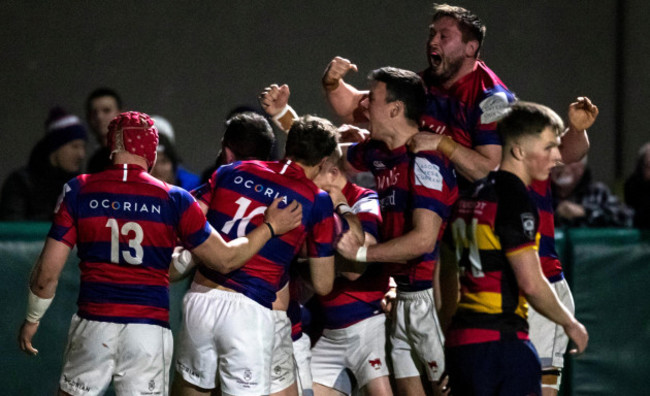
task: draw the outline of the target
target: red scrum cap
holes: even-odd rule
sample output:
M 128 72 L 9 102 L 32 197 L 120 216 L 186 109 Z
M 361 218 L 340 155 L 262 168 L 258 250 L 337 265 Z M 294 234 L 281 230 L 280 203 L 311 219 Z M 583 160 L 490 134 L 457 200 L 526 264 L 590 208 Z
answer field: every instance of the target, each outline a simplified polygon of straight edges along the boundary
M 115 153 L 124 151 L 145 158 L 150 169 L 156 160 L 156 156 L 158 141 L 158 132 L 151 117 L 144 113 L 131 111 L 122 113 L 113 119 L 109 125 L 107 138 L 109 147 L 111 151 L 111 156 Z

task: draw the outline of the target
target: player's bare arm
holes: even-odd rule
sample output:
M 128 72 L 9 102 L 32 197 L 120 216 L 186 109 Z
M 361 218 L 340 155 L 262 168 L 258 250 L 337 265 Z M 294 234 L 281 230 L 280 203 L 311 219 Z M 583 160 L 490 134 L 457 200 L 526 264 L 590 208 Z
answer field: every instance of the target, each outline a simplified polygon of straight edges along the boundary
M 32 339 L 38 328 L 40 320 L 49 306 L 54 296 L 60 275 L 70 252 L 70 247 L 64 243 L 60 242 L 48 237 L 41 253 L 34 267 L 30 278 L 27 316 L 20 329 L 18 337 L 18 342 L 21 350 L 29 354 L 35 355 L 39 352 L 32 344 Z
M 346 74 L 351 70 L 358 71 L 357 66 L 344 58 L 337 56 L 328 64 L 322 78 L 322 83 L 325 90 L 327 100 L 333 110 L 343 123 L 353 123 L 360 120 L 355 120 L 355 116 L 358 117 L 361 100 L 367 95 L 367 91 L 361 91 L 346 83 L 343 79 Z
M 515 274 L 519 288 L 523 291 L 528 302 L 540 313 L 563 327 L 569 336 L 576 344 L 578 353 L 582 353 L 586 349 L 588 342 L 588 334 L 584 326 L 579 322 L 575 318 L 559 300 L 546 279 L 543 275 L 537 252 L 531 249 L 526 249 L 519 252 L 507 256 L 510 264 Z
M 312 257 L 308 259 L 310 271 L 311 283 L 315 293 L 323 296 L 329 294 L 332 290 L 333 284 L 335 277 L 335 269 L 334 256 L 330 256 L 328 257 L 320 257 L 316 258 Z
M 586 154 L 590 146 L 587 131 L 594 124 L 599 112 L 598 107 L 592 103 L 590 99 L 586 97 L 578 97 L 575 102 L 571 103 L 568 110 L 568 127 L 561 139 L 560 152 L 564 163 L 572 163 L 581 160 Z
M 299 226 L 302 220 L 302 205 L 295 201 L 291 202 L 285 209 L 277 207 L 283 198 L 276 198 L 266 211 L 264 215 L 264 222 L 245 236 L 227 242 L 214 230 L 209 238 L 203 243 L 191 251 L 204 263 L 215 270 L 225 274 L 241 267 L 261 249 L 270 238 L 281 235 Z
M 413 211 L 413 229 L 401 236 L 382 243 L 367 247 L 364 256 L 360 260 L 359 253 L 359 249 L 361 245 L 353 239 L 344 235 L 337 245 L 337 250 L 345 257 L 352 260 L 374 262 L 402 262 L 419 257 L 433 250 L 435 246 L 442 221 L 441 217 L 436 213 L 427 209 L 418 208 Z
M 502 150 L 500 145 L 485 145 L 477 146 L 473 149 L 465 147 L 455 142 L 452 138 L 443 135 L 426 132 L 420 132 L 412 137 L 408 144 L 410 150 L 415 153 L 422 151 L 439 151 L 449 158 L 459 173 L 470 181 L 475 181 L 485 177 L 491 171 L 495 170 L 501 161 L 501 152 Z

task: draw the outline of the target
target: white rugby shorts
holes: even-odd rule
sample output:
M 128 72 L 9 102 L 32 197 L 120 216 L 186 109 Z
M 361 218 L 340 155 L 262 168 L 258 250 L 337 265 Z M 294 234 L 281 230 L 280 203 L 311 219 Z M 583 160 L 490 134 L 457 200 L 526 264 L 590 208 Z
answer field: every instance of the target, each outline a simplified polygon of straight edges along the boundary
M 342 329 L 325 329 L 322 335 L 312 349 L 312 368 L 313 382 L 332 388 L 349 395 L 352 391 L 350 380 L 346 372 L 346 367 L 354 374 L 359 388 L 364 388 L 372 379 L 390 375 L 386 359 L 386 319 L 384 314 L 379 314 Z
M 177 339 L 176 359 L 175 364 L 177 372 L 188 382 L 204 389 L 215 389 L 218 374 L 223 393 L 234 395 L 262 395 L 270 393 L 271 381 L 271 358 L 274 342 L 274 326 L 275 322 L 273 311 L 257 303 L 243 294 L 206 287 L 193 282 L 183 301 L 183 320 L 182 327 Z
M 445 370 L 444 349 L 444 336 L 436 312 L 432 288 L 423 291 L 411 292 L 397 291 L 395 303 L 395 315 L 390 327 L 391 356 L 395 379 L 420 376 L 426 374 L 429 381 L 438 381 Z
M 530 339 L 537 351 L 542 364 L 542 369 L 554 367 L 559 368 L 564 368 L 564 355 L 567 349 L 569 339 L 563 328 L 563 327 L 548 319 L 536 311 L 529 304 L 528 318 Z M 571 291 L 565 278 L 551 284 L 559 299 L 567 308 L 572 314 L 576 311 Z
M 313 396 L 313 383 L 311 369 L 311 342 L 309 336 L 303 333 L 299 339 L 293 342 L 293 347 L 295 362 L 299 381 L 298 386 L 299 396 Z
M 295 382 L 296 378 L 295 372 L 296 370 L 293 353 L 293 345 L 291 337 L 291 332 L 292 328 L 291 323 L 285 311 L 279 310 L 273 310 L 273 314 L 275 319 L 275 328 L 274 343 L 272 355 L 271 372 L 271 393 L 277 393 L 289 387 Z
M 104 394 L 112 380 L 117 394 L 132 394 L 165 395 L 169 394 L 169 377 L 173 348 L 173 339 L 171 330 L 158 325 L 133 323 L 122 324 L 82 319 L 75 314 L 72 318 L 64 358 L 64 363 L 59 385 L 63 391 L 75 396 Z

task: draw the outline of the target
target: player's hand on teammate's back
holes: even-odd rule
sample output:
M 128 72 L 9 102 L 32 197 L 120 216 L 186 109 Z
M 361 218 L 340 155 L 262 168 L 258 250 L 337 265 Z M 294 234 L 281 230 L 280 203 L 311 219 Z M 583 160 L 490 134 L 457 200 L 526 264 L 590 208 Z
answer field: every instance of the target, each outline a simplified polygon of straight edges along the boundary
M 322 79 L 323 86 L 327 89 L 334 90 L 338 85 L 340 80 L 351 70 L 358 71 L 358 69 L 356 65 L 350 62 L 350 60 L 337 56 L 328 64 Z
M 32 355 L 37 355 L 39 351 L 32 346 L 32 339 L 38 329 L 39 323 L 35 323 L 25 320 L 22 325 L 19 332 L 18 338 L 18 342 L 21 349 L 26 353 Z
M 290 90 L 287 84 L 280 86 L 273 84 L 264 89 L 259 95 L 258 98 L 261 106 L 268 115 L 272 117 L 280 113 L 288 103 L 290 95 Z
M 589 337 L 588 333 L 584 325 L 583 325 L 577 320 L 570 325 L 565 327 L 565 331 L 569 337 L 575 344 L 576 348 L 569 350 L 569 354 L 579 354 L 583 353 L 587 346 Z
M 599 113 L 598 107 L 592 103 L 590 99 L 586 97 L 578 97 L 576 101 L 570 104 L 568 114 L 570 127 L 578 131 L 588 130 L 593 124 Z
M 279 204 L 284 199 L 281 197 L 277 197 L 267 209 L 264 216 L 266 222 L 270 223 L 276 235 L 281 235 L 292 230 L 300 225 L 302 221 L 302 205 L 297 201 L 290 202 L 285 208 L 281 209 L 279 208 Z

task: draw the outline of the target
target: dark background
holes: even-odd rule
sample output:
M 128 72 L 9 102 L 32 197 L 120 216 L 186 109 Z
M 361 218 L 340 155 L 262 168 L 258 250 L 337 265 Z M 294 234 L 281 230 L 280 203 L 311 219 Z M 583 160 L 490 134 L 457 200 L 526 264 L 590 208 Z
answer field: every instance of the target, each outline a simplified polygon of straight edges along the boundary
M 256 105 L 256 93 L 272 82 L 290 83 L 293 103 L 298 112 L 330 116 L 318 81 L 329 59 L 339 54 L 352 60 L 361 70 L 348 80 L 363 88 L 366 74 L 373 68 L 390 65 L 418 71 L 426 67 L 425 48 L 432 1 L 273 1 L 201 2 L 143 1 L 136 2 L 62 1 L 0 1 L 0 54 L 0 87 L 3 97 L 0 103 L 0 182 L 13 169 L 25 164 L 33 144 L 44 134 L 44 123 L 50 106 L 61 105 L 84 119 L 84 100 L 90 91 L 99 86 L 110 86 L 122 94 L 126 109 L 162 115 L 170 120 L 176 131 L 177 146 L 188 168 L 198 173 L 210 163 L 217 152 L 225 116 L 233 106 L 243 104 Z M 642 0 L 616 1 L 501 1 L 457 1 L 477 13 L 488 27 L 482 58 L 520 98 L 547 104 L 564 116 L 568 104 L 578 95 L 588 95 L 602 110 L 591 132 L 592 148 L 589 160 L 596 177 L 615 187 L 632 170 L 639 144 L 650 139 L 644 116 L 649 110 L 648 75 L 650 41 L 647 17 L 650 13 L 650 3 Z M 92 138 L 88 153 L 96 146 Z

